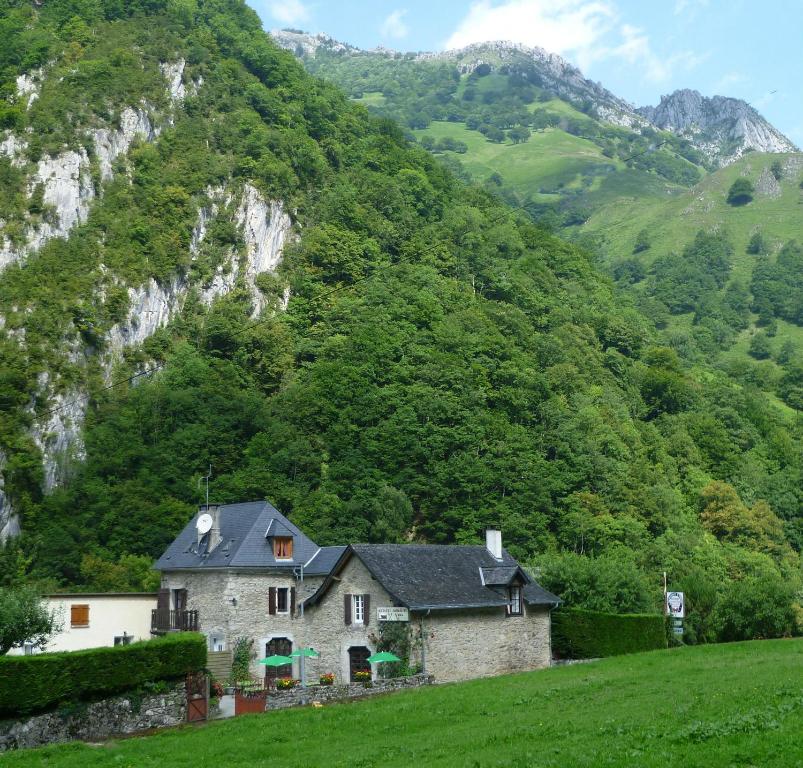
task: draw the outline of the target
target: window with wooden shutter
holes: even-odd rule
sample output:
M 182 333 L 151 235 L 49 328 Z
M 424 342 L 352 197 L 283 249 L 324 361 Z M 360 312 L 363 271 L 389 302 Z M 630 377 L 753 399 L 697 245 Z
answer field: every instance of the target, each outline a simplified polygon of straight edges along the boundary
M 344 621 L 346 625 L 351 625 L 352 621 L 352 594 L 344 594 Z
M 369 623 L 370 613 L 370 596 L 366 593 L 363 597 L 364 618 L 363 620 L 366 627 Z
M 71 604 L 71 627 L 89 627 L 89 604 Z
M 275 615 L 277 606 L 276 591 L 276 587 L 269 587 L 269 615 Z
M 290 610 L 291 616 L 295 616 L 296 610 L 296 590 L 293 586 L 290 590 Z

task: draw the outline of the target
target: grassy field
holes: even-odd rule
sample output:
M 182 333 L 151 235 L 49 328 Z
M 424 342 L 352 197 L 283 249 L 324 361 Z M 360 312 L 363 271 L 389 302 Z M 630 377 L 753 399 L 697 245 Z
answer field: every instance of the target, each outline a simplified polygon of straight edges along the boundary
M 777 248 L 790 239 L 803 239 L 803 190 L 799 186 L 803 176 L 803 154 L 771 154 L 750 153 L 739 161 L 706 177 L 696 187 L 664 200 L 648 200 L 638 197 L 602 208 L 593 215 L 583 228 L 585 232 L 597 233 L 603 238 L 611 258 L 621 258 L 631 254 L 637 233 L 644 228 L 651 233 L 652 247 L 642 254 L 642 258 L 651 261 L 672 251 L 681 249 L 692 240 L 698 230 L 725 229 L 735 246 L 734 277 L 749 281 L 755 257 L 746 254 L 745 249 L 752 234 L 758 230 Z M 756 192 L 753 202 L 735 208 L 726 202 L 727 191 L 737 178 L 745 176 L 757 185 L 760 177 L 777 159 L 785 168 L 777 191 Z
M 676 649 L 609 659 L 588 664 L 405 692 L 361 702 L 254 715 L 94 746 L 76 744 L 5 755 L 1 762 L 7 766 L 58 766 L 84 768 L 99 766 L 170 766 L 196 768 L 227 766 L 352 767 L 465 766 L 469 768 L 507 767 L 644 766 L 800 768 L 803 764 L 803 640 L 783 640 Z

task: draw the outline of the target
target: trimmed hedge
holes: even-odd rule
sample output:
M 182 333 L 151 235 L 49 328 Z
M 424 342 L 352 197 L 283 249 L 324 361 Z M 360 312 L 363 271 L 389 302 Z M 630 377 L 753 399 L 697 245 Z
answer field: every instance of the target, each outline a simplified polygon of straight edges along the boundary
M 552 643 L 553 653 L 560 658 L 596 658 L 651 650 L 668 647 L 664 616 L 648 614 L 612 614 L 573 608 L 563 608 L 552 613 Z
M 107 647 L 71 652 L 58 652 L 27 656 L 0 656 L 0 718 L 24 715 L 54 708 L 61 703 L 102 697 L 134 689 L 147 682 L 178 679 L 189 673 L 204 670 L 207 659 L 206 642 L 202 635 L 195 633 L 178 633 L 162 638 L 135 643 L 127 646 Z

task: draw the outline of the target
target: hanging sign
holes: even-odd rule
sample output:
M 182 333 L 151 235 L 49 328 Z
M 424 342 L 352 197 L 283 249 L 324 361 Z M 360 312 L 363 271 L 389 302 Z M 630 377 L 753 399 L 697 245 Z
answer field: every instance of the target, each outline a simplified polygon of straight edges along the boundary
M 683 592 L 668 592 L 666 596 L 666 611 L 668 615 L 674 618 L 685 618 L 685 601 Z
M 377 607 L 377 617 L 379 622 L 386 621 L 409 622 L 409 609 L 402 607 Z

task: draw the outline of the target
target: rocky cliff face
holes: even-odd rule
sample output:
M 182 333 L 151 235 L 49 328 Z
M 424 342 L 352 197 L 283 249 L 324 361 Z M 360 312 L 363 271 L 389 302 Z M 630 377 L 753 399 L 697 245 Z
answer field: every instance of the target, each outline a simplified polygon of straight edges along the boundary
M 720 96 L 704 97 L 698 91 L 685 89 L 662 97 L 657 107 L 641 107 L 638 112 L 659 128 L 676 133 L 686 138 L 702 151 L 712 161 L 721 165 L 729 164 L 749 151 L 776 153 L 797 151 L 795 145 L 769 123 L 752 107 L 742 100 Z
M 125 319 L 107 331 L 99 361 L 106 380 L 111 380 L 113 366 L 127 348 L 139 346 L 180 311 L 189 293 L 196 290 L 207 305 L 242 284 L 251 291 L 254 316 L 265 310 L 265 300 L 255 284 L 258 274 L 277 269 L 292 223 L 281 201 L 266 200 L 255 187 L 248 185 L 208 190 L 209 203 L 200 207 L 190 246 L 191 258 L 197 255 L 211 218 L 223 216 L 236 225 L 241 234 L 243 249 L 232 248 L 226 261 L 207 285 L 193 284 L 185 274 L 177 274 L 164 285 L 152 279 L 142 285 L 128 287 L 128 311 Z M 39 189 L 49 213 L 46 220 L 28 225 L 23 244 L 13 244 L 3 236 L 0 220 L 0 269 L 11 263 L 22 263 L 53 237 L 67 237 L 75 226 L 87 220 L 94 202 L 103 192 L 102 183 L 113 179 L 115 161 L 126 154 L 135 140 L 156 141 L 162 131 L 149 104 L 144 103 L 122 109 L 116 125 L 92 125 L 84 131 L 85 145 L 31 162 L 27 158 L 28 142 L 25 135 L 5 134 L 0 142 L 0 152 L 26 172 L 28 197 Z M 35 416 L 33 400 L 29 409 L 32 420 L 28 435 L 41 452 L 43 465 L 43 490 L 50 491 L 68 477 L 71 465 L 83 457 L 82 429 L 88 396 L 80 386 L 60 387 L 47 370 L 38 375 L 36 400 L 47 402 L 46 410 Z M 201 82 L 185 84 L 183 58 L 160 65 L 170 103 L 177 109 L 188 92 L 201 86 Z M 8 458 L 0 450 L 0 543 L 20 533 L 19 519 L 4 491 L 3 472 Z M 17 78 L 17 96 L 29 105 L 36 98 L 43 73 L 37 72 Z M 83 366 L 99 352 L 71 344 L 66 354 L 71 363 Z M 24 328 L 5 331 L 19 341 L 21 355 L 26 351 Z M 172 124 L 172 115 L 162 115 L 163 125 Z M 0 329 L 6 320 L 0 316 Z

